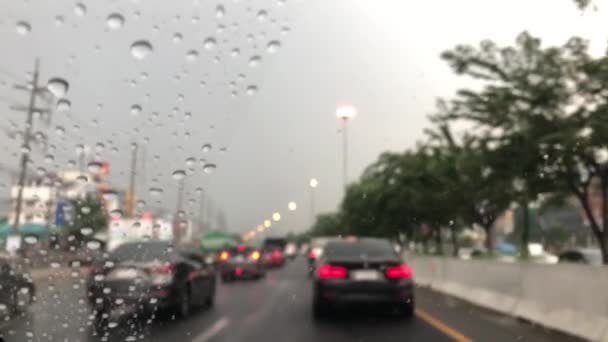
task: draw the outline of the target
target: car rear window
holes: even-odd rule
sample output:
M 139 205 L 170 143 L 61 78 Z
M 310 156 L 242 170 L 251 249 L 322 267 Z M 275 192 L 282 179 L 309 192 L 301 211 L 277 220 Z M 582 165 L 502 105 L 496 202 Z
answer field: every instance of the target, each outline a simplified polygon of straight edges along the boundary
M 114 251 L 111 254 L 110 259 L 120 261 L 142 262 L 167 259 L 173 254 L 173 247 L 171 243 L 165 242 L 148 242 L 144 243 L 131 243 L 120 246 Z
M 359 241 L 336 241 L 328 243 L 325 248 L 325 253 L 328 258 L 358 258 L 362 257 L 369 258 L 396 258 L 397 256 L 389 242 L 381 240 L 361 240 Z

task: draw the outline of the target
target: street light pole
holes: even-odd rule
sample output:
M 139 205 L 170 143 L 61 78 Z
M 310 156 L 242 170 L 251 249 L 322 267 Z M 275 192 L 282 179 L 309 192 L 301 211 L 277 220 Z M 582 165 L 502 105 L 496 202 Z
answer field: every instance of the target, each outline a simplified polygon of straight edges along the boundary
M 337 108 L 336 113 L 337 118 L 341 119 L 342 123 L 343 151 L 343 182 L 344 190 L 346 191 L 348 179 L 348 146 L 347 125 L 348 121 L 356 115 L 356 108 L 349 106 L 344 106 Z
M 314 226 L 315 218 L 315 211 L 316 213 L 315 204 L 315 190 L 318 185 L 318 180 L 314 178 L 312 178 L 309 183 L 310 191 L 310 212 L 311 228 L 313 224 Z

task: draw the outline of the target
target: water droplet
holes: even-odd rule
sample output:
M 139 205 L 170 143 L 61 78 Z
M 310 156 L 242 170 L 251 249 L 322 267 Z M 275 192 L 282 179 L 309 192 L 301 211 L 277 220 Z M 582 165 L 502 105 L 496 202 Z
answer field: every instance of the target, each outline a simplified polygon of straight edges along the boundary
M 60 15 L 57 15 L 55 18 L 55 25 L 59 27 L 60 26 L 64 25 L 65 21 L 65 20 L 64 16 Z
M 77 3 L 74 8 L 74 13 L 78 16 L 83 16 L 85 15 L 87 10 L 86 6 L 82 3 Z
M 278 6 L 282 6 L 285 5 L 286 1 L 287 0 L 277 0 L 277 4 Z
M 259 10 L 256 16 L 259 21 L 264 21 L 266 20 L 268 15 L 267 11 L 263 10 Z
M 121 28 L 124 24 L 125 19 L 124 18 L 121 14 L 117 13 L 113 13 L 109 15 L 108 16 L 106 20 L 107 27 L 112 30 L 117 30 Z
M 55 130 L 56 134 L 61 136 L 62 135 L 65 133 L 65 128 L 62 126 L 57 126 Z
M 24 241 L 28 244 L 36 244 L 38 242 L 38 238 L 35 236 L 27 235 L 29 236 L 24 237 Z
M 261 57 L 257 55 L 250 57 L 248 64 L 251 67 L 258 67 L 261 62 Z
M 225 15 L 225 9 L 223 5 L 220 4 L 216 6 L 216 18 L 220 19 L 224 17 Z
M 209 37 L 204 40 L 203 45 L 206 50 L 210 50 L 214 49 L 217 43 L 215 38 L 211 37 Z
M 152 187 L 154 188 L 150 188 L 149 191 L 150 195 L 154 197 L 158 197 L 162 195 L 163 193 L 163 189 L 159 188 Z
M 87 166 L 87 170 L 92 173 L 97 174 L 100 172 L 103 166 L 101 162 L 93 161 L 91 162 L 89 162 Z
M 180 33 L 176 33 L 174 34 L 172 39 L 173 43 L 180 43 L 182 40 L 183 39 L 183 35 Z
M 252 96 L 256 94 L 258 90 L 258 87 L 254 85 L 249 85 L 246 90 L 247 95 Z
M 207 143 L 202 146 L 202 151 L 205 152 L 210 152 L 212 148 L 212 145 L 208 143 Z
M 153 52 L 153 48 L 152 46 L 148 41 L 144 40 L 140 40 L 133 43 L 132 44 L 130 48 L 132 56 L 136 59 L 140 60 L 144 59 Z
M 176 180 L 180 180 L 184 178 L 186 175 L 185 171 L 183 170 L 175 170 L 172 174 L 172 178 Z
M 240 54 L 240 49 L 238 48 L 233 48 L 230 53 L 231 57 L 238 57 Z
M 65 80 L 61 78 L 55 77 L 50 79 L 49 80 L 47 84 L 47 89 L 56 97 L 64 97 L 67 92 L 69 88 L 69 83 Z
M 22 21 L 20 21 L 16 23 L 16 32 L 19 34 L 24 36 L 25 35 L 29 34 L 31 31 L 31 26 L 28 22 Z
M 197 50 L 191 50 L 186 53 L 186 60 L 189 62 L 193 62 L 198 58 L 199 54 Z
M 48 154 L 44 157 L 44 161 L 47 163 L 51 163 L 54 162 L 55 159 L 53 155 L 49 154 Z
M 185 162 L 186 166 L 191 167 L 196 163 L 196 159 L 192 157 L 190 157 L 185 160 Z
M 281 44 L 279 41 L 275 40 L 271 41 L 267 44 L 267 52 L 273 54 L 277 52 L 281 46 Z
M 71 107 L 71 103 L 69 100 L 65 99 L 60 99 L 57 103 L 57 104 L 56 108 L 58 112 L 66 112 L 70 111 Z
M 93 233 L 93 229 L 89 227 L 84 227 L 80 229 L 80 233 L 84 236 L 88 236 L 92 234 Z
M 92 250 L 96 250 L 100 248 L 101 247 L 101 243 L 99 241 L 91 240 L 86 243 L 87 248 L 91 249 Z
M 110 216 L 115 219 L 119 219 L 122 218 L 123 214 L 122 210 L 118 209 L 115 209 L 110 212 Z
M 142 107 L 140 105 L 136 104 L 134 104 L 133 106 L 132 104 L 130 111 L 131 115 L 136 116 L 140 114 L 142 110 Z
M 281 35 L 285 35 L 289 34 L 290 30 L 291 29 L 287 26 L 283 26 L 280 31 Z
M 209 174 L 213 173 L 216 169 L 217 168 L 215 164 L 209 163 L 204 165 L 203 170 L 205 173 Z

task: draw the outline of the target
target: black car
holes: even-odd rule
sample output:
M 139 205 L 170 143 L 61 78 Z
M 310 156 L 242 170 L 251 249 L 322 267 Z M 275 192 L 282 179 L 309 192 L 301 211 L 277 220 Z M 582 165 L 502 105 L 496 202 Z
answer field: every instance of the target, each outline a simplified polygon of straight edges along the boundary
M 226 282 L 237 279 L 253 278 L 258 279 L 265 275 L 265 266 L 262 257 L 262 250 L 241 244 L 235 247 L 221 251 L 219 255 L 219 270 L 222 280 Z
M 22 262 L 17 257 L 13 257 L 3 254 L 0 258 L 0 316 L 12 315 L 24 310 L 35 298 L 35 288 L 31 276 Z
M 158 310 L 169 310 L 181 316 L 187 316 L 193 306 L 213 306 L 215 291 L 215 274 L 212 268 L 206 265 L 201 254 L 194 250 L 175 247 L 171 242 L 161 241 L 145 241 L 143 242 L 131 242 L 121 245 L 111 252 L 106 259 L 94 262 L 91 268 L 87 286 L 89 302 L 94 312 L 96 327 L 102 327 L 114 311 L 153 313 Z
M 411 317 L 414 312 L 414 289 L 412 275 L 412 269 L 399 258 L 392 246 L 387 240 L 368 238 L 339 240 L 329 242 L 324 248 L 324 252 L 317 261 L 313 281 L 313 313 L 316 318 L 324 316 L 335 306 L 354 304 L 386 304 L 396 309 L 405 317 Z

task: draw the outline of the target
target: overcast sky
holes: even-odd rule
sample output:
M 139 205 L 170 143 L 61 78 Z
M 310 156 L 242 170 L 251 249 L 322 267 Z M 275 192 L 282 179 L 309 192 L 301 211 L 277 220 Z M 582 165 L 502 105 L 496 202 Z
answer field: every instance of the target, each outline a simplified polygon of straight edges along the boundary
M 69 82 L 70 110 L 56 111 L 48 128 L 38 121 L 34 127 L 49 134 L 54 161 L 46 160 L 41 152 L 34 152 L 34 167 L 56 170 L 67 168 L 69 159 L 76 159 L 75 145 L 104 146 L 98 157 L 111 163 L 111 181 L 118 189 L 127 187 L 130 142 L 147 142 L 145 176 L 139 177 L 138 195 L 150 205 L 159 200 L 162 206 L 174 211 L 176 194 L 172 172 L 187 169 L 186 158 L 196 158 L 195 171 L 186 178 L 187 199 L 195 198 L 194 189 L 200 185 L 214 202 L 212 208 L 223 208 L 232 231 L 244 231 L 258 224 L 278 210 L 284 219 L 272 229 L 278 233 L 307 229 L 310 219 L 310 194 L 307 181 L 313 176 L 320 181 L 315 195 L 318 212 L 334 210 L 342 197 L 341 138 L 334 108 L 345 103 L 357 107 L 357 115 L 349 124 L 350 151 L 349 180 L 353 180 L 384 150 L 400 151 L 413 146 L 421 137 L 437 96 L 448 97 L 466 81 L 455 77 L 438 56 L 441 51 L 460 43 L 476 43 L 486 37 L 507 45 L 525 28 L 548 44 L 560 44 L 574 34 L 592 40 L 596 53 L 605 49 L 608 3 L 598 1 L 599 11 L 581 14 L 570 0 L 453 1 L 355 0 L 238 0 L 208 1 L 204 0 L 26 1 L 3 0 L 0 15 L 0 40 L 3 46 L 0 61 L 0 98 L 3 130 L 10 130 L 12 121 L 21 127 L 25 115 L 9 110 L 10 104 L 27 102 L 26 94 L 11 89 L 14 82 L 23 82 L 37 55 L 41 60 L 41 77 L 44 82 L 56 76 Z M 1 133 L 2 165 L 17 165 L 20 142 Z M 134 58 L 130 46 L 141 39 L 150 43 L 152 50 L 142 59 Z M 108 16 L 115 13 L 125 18 L 122 27 L 108 27 Z M 203 173 L 200 159 L 218 165 L 214 174 Z M 165 190 L 161 197 L 150 197 L 151 186 Z M 296 201 L 299 207 L 294 213 L 287 210 L 287 202 Z M 8 195 L 8 178 L 5 174 L 2 191 Z M 143 108 L 136 116 L 130 112 L 134 104 Z M 211 143 L 211 152 L 203 152 L 202 144 Z M 272 49 L 266 48 L 271 41 L 280 42 Z M 253 56 L 259 56 L 259 63 L 249 63 Z M 189 211 L 197 211 L 198 205 L 186 206 Z M 217 43 L 204 45 L 207 38 L 212 38 Z M 258 91 L 247 96 L 247 87 Z

